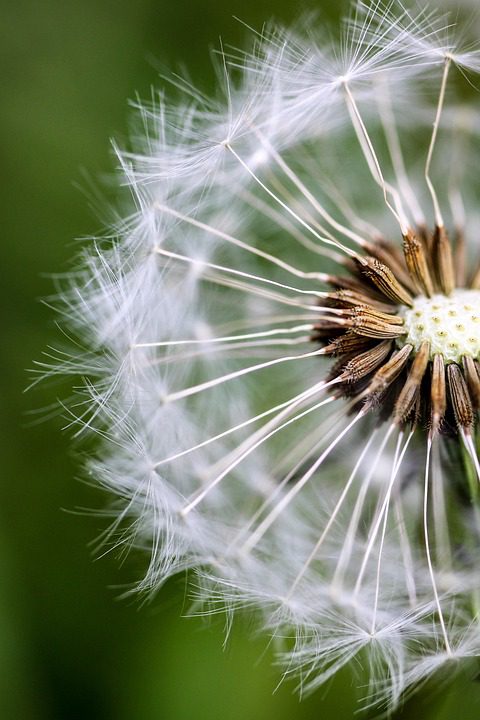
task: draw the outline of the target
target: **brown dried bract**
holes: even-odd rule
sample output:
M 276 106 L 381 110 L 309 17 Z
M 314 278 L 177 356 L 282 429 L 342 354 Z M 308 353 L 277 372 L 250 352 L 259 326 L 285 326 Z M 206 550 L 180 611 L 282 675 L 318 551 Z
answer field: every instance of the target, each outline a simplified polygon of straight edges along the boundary
M 403 341 L 406 332 L 401 310 L 413 304 L 415 290 L 429 297 L 436 293 L 450 294 L 466 277 L 461 239 L 457 234 L 456 248 L 459 252 L 459 267 L 455 264 L 450 241 L 444 228 L 437 227 L 432 234 L 427 229 L 409 230 L 404 236 L 403 257 L 385 241 L 377 247 L 372 243 L 365 243 L 369 255 L 344 262 L 351 275 L 332 275 L 328 281 L 334 292 L 328 293 L 326 313 L 315 325 L 311 338 L 324 344 L 324 355 L 337 358 L 330 374 L 331 379 L 336 378 L 335 393 L 349 398 L 352 407 L 364 406 L 365 411 L 376 409 L 383 419 L 387 414 L 397 426 L 420 423 L 432 433 L 460 430 L 471 432 L 480 403 L 480 367 L 477 358 L 464 356 L 461 364 L 448 362 L 438 353 L 432 355 L 429 343 L 425 341 L 418 349 Z M 480 285 L 480 271 L 476 271 L 470 282 L 470 289 Z

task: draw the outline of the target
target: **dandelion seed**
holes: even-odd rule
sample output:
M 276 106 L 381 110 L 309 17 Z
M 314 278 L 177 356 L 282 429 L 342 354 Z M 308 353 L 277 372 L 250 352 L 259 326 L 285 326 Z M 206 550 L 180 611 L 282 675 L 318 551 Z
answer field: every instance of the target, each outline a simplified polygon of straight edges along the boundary
M 356 657 L 368 659 L 369 703 L 394 704 L 444 665 L 480 654 L 478 549 L 480 545 L 480 469 L 477 424 L 480 401 L 480 259 L 474 245 L 480 225 L 475 203 L 479 141 L 476 98 L 469 109 L 455 99 L 455 84 L 480 70 L 480 51 L 460 46 L 448 18 L 381 1 L 358 4 L 337 48 L 312 31 L 267 29 L 255 37 L 252 52 L 222 51 L 218 71 L 225 97 L 212 103 L 186 83 L 176 81 L 186 98 L 170 106 L 162 94 L 152 107 L 140 107 L 148 138 L 128 152 L 117 151 L 124 181 L 131 189 L 136 209 L 87 254 L 80 271 L 70 276 L 62 297 L 65 320 L 89 349 L 86 357 L 64 356 L 55 370 L 88 378 L 71 413 L 80 430 L 95 429 L 103 439 L 89 472 L 119 497 L 124 506 L 105 539 L 114 545 L 150 547 L 148 567 L 138 589 L 154 593 L 168 576 L 190 567 L 197 572 L 197 594 L 208 611 L 254 608 L 260 624 L 283 640 L 286 675 L 297 674 L 301 691 L 313 690 Z M 48 362 L 40 370 L 52 375 Z

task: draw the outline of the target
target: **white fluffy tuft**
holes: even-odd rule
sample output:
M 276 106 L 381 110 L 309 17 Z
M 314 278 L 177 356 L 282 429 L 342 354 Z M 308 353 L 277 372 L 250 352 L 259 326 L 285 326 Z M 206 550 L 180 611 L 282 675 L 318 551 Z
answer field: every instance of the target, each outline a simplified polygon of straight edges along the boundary
M 426 461 L 425 439 L 420 429 L 413 437 L 348 409 L 327 387 L 328 370 L 310 334 L 322 310 L 326 273 L 336 273 L 362 243 L 401 236 L 402 225 L 432 217 L 433 209 L 423 173 L 445 64 L 471 72 L 480 71 L 480 52 L 460 47 L 449 19 L 421 9 L 416 15 L 397 2 L 358 3 L 338 43 L 326 40 L 309 19 L 290 30 L 269 27 L 255 35 L 249 52 L 232 49 L 218 55 L 219 94 L 211 101 L 182 80 L 176 82 L 181 99 L 171 104 L 161 92 L 149 105 L 136 103 L 139 125 L 129 150 L 117 149 L 120 182 L 131 190 L 132 204 L 128 215 L 83 251 L 79 271 L 63 281 L 61 312 L 69 334 L 79 339 L 75 352 L 47 360 L 41 371 L 68 373 L 85 379 L 69 409 L 77 432 L 92 431 L 99 435 L 98 456 L 89 463 L 89 474 L 116 496 L 115 518 L 104 539 L 108 546 L 137 546 L 148 551 L 147 569 L 138 589 L 155 592 L 170 575 L 190 567 L 198 570 L 196 593 L 206 612 L 255 607 L 261 625 L 283 641 L 282 661 L 288 675 L 298 675 L 303 692 L 314 689 L 355 658 L 369 675 L 368 700 L 392 704 L 446 663 L 478 654 L 479 509 L 458 500 L 457 483 L 466 483 L 444 461 L 445 447 L 433 445 L 430 526 L 433 566 L 430 573 L 422 532 L 423 474 Z M 465 123 L 465 112 L 447 95 L 431 170 L 442 207 L 451 207 L 445 221 L 478 239 L 478 170 L 470 158 L 479 141 L 478 107 Z

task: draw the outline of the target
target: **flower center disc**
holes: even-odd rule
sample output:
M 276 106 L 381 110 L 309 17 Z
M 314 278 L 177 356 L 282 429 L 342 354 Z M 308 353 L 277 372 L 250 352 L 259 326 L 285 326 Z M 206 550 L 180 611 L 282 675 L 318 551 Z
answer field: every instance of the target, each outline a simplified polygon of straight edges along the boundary
M 465 354 L 476 359 L 480 353 L 480 290 L 455 289 L 449 297 L 441 294 L 434 295 L 430 298 L 419 296 L 414 299 L 413 306 L 404 310 L 403 314 L 407 335 L 402 338 L 405 344 L 411 344 L 417 351 L 425 340 L 430 343 L 430 355 L 441 354 L 446 362 L 454 362 L 459 363 Z

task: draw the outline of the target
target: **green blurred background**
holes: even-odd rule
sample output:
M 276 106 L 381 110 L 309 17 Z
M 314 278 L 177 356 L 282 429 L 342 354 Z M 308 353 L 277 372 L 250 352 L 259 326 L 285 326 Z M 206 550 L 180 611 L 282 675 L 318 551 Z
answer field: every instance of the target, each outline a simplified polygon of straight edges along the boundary
M 241 44 L 246 31 L 232 16 L 237 16 L 256 28 L 273 16 L 286 22 L 298 15 L 298 5 L 287 0 L 78 0 L 0 1 L 1 105 L 0 130 L 2 189 L 0 197 L 3 243 L 1 284 L 3 388 L 0 396 L 2 471 L 0 493 L 0 720 L 263 720 L 269 718 L 352 718 L 360 694 L 347 671 L 326 689 L 300 702 L 290 683 L 277 688 L 278 676 L 266 638 L 253 639 L 248 616 L 240 619 L 225 649 L 222 619 L 206 625 L 202 620 L 182 617 L 188 605 L 183 577 L 163 589 L 152 603 L 142 606 L 138 600 L 121 598 L 122 592 L 141 572 L 139 558 L 96 557 L 91 545 L 108 521 L 77 509 L 102 507 L 105 500 L 99 492 L 78 481 L 81 460 L 60 417 L 40 422 L 30 411 L 48 406 L 67 391 L 53 384 L 23 395 L 28 379 L 25 369 L 59 338 L 52 312 L 38 301 L 53 291 L 49 273 L 63 272 L 77 248 L 76 238 L 98 231 L 101 223 L 89 200 L 91 195 L 90 176 L 96 183 L 111 172 L 114 165 L 108 142 L 113 135 L 122 145 L 128 134 L 128 98 L 149 96 L 151 85 L 159 85 L 158 68 L 175 70 L 184 62 L 196 84 L 210 90 L 213 80 L 208 51 L 222 37 L 228 43 Z M 480 685 L 466 677 L 441 693 L 429 689 L 397 713 L 398 718 L 477 718 L 480 712 Z M 319 7 L 324 17 L 336 18 L 345 4 L 319 0 L 304 7 Z

